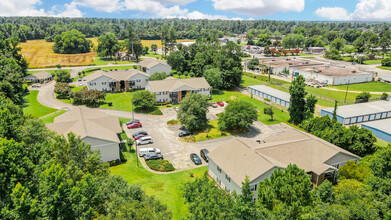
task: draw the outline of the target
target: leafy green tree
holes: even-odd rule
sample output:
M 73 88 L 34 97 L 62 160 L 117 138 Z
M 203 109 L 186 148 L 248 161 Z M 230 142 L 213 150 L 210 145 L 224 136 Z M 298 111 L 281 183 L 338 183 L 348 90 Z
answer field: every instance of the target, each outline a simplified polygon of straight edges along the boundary
M 12 219 L 21 219 L 26 220 L 31 219 L 35 219 L 39 218 L 39 204 L 37 200 L 31 195 L 30 191 L 28 188 L 24 187 L 19 183 L 17 183 L 11 195 L 12 203 L 12 208 L 10 211 L 8 206 L 3 212 L 5 214 L 5 218 Z
M 241 194 L 236 196 L 237 206 L 238 211 L 237 212 L 238 214 L 237 219 L 243 219 L 243 220 L 247 219 L 249 220 L 258 218 L 257 217 L 257 212 L 256 214 L 255 204 L 253 200 L 254 193 L 251 191 L 249 178 L 250 177 L 246 176 L 245 180 L 242 184 L 242 190 Z
M 341 60 L 343 59 L 340 53 L 337 49 L 333 48 L 330 48 L 332 49 L 326 51 L 325 53 L 325 57 L 330 59 L 337 60 Z
M 273 119 L 274 111 L 272 107 L 273 106 L 268 106 L 270 107 L 265 107 L 264 110 L 264 114 L 266 114 L 270 116 L 271 117 L 270 121 L 271 121 L 275 120 Z
M 154 73 L 154 74 L 150 76 L 149 81 L 159 80 L 163 80 L 167 78 L 167 76 L 165 72 L 158 72 Z
M 56 70 L 54 74 L 55 74 L 55 78 L 54 76 L 56 82 L 61 83 L 67 83 L 72 82 L 71 76 L 69 71 L 67 70 L 63 70 L 59 69 L 61 70 Z
M 327 40 L 329 43 L 333 41 L 339 37 L 339 33 L 336 31 L 330 31 L 326 33 L 326 36 Z
M 339 180 L 350 179 L 355 179 L 361 182 L 365 182 L 370 176 L 371 178 L 371 171 L 367 164 L 363 163 L 357 163 L 354 161 L 348 161 L 346 164 L 341 167 L 340 168 L 338 174 Z
M 158 49 L 156 44 L 152 44 L 151 47 L 151 52 L 152 50 L 155 54 L 157 52 L 157 48 Z
M 362 35 L 356 39 L 353 44 L 353 45 L 357 51 L 361 53 L 362 51 L 363 53 L 366 46 L 366 40 L 364 36 Z
M 316 104 L 318 102 L 317 98 L 313 95 L 312 94 L 306 97 L 305 112 L 305 119 L 309 119 L 313 118 L 315 110 Z
M 391 67 L 391 58 L 384 58 L 386 59 L 382 59 L 381 62 L 382 66 L 384 66 Z
M 92 46 L 92 42 L 91 41 L 86 39 L 84 34 L 75 29 L 74 29 L 70 31 L 63 32 L 55 37 L 54 40 L 55 44 L 53 46 L 53 51 L 56 53 L 64 54 L 68 54 L 85 53 L 90 52 Z
M 266 46 L 270 46 L 272 44 L 270 35 L 266 34 L 262 34 L 258 36 L 258 40 L 256 44 L 258 46 L 264 47 Z
M 337 38 L 330 43 L 330 48 L 333 48 L 339 51 L 342 51 L 344 49 L 346 42 L 346 40 L 342 38 Z
M 169 54 L 171 55 L 167 56 L 167 62 L 173 69 L 183 73 L 184 72 L 189 70 L 188 63 L 188 62 L 185 58 L 184 52 L 180 50 L 179 51 L 175 51 Z
M 356 60 L 358 62 L 356 63 L 363 64 L 364 64 L 365 61 L 369 60 L 368 56 L 364 55 L 360 56 L 358 56 Z
M 99 55 L 99 56 L 104 57 L 109 56 L 111 60 L 113 55 L 114 56 L 116 52 L 118 52 L 121 48 L 121 47 L 116 36 L 112 33 L 106 33 L 106 34 L 98 38 L 98 44 L 97 51 Z
M 170 41 L 169 37 L 169 33 L 170 29 L 168 25 L 167 24 L 165 25 L 161 28 L 161 43 L 163 47 L 162 49 L 164 52 L 164 56 L 168 55 L 167 54 L 168 49 L 168 45 Z
M 256 107 L 252 104 L 248 102 L 241 100 L 237 100 L 235 101 L 229 102 L 224 111 L 219 117 L 218 120 L 219 125 L 221 130 L 240 130 L 247 129 L 253 122 L 257 120 L 257 112 Z
M 259 59 L 257 58 L 253 58 L 255 59 L 251 59 L 248 64 L 248 68 L 252 70 L 254 70 L 257 65 L 258 67 L 259 63 Z
M 90 106 L 98 106 L 101 102 L 105 100 L 106 94 L 105 92 L 97 90 L 79 90 L 81 91 L 73 92 L 71 94 L 71 98 L 72 98 L 74 103 L 77 104 L 85 105 Z
M 378 42 L 378 46 L 382 48 L 383 59 L 384 59 L 384 55 L 386 54 L 388 48 L 391 44 L 391 31 L 388 30 L 381 34 L 380 38 Z
M 290 119 L 293 123 L 298 125 L 299 124 L 306 118 L 306 102 L 305 98 L 307 94 L 306 90 L 305 89 L 305 80 L 303 76 L 299 75 L 299 76 L 295 78 L 289 88 L 290 95 L 290 104 L 288 110 L 290 115 Z
M 156 102 L 156 98 L 155 94 L 149 91 L 145 90 L 141 90 L 136 92 L 133 94 L 133 104 L 138 107 L 142 109 L 154 108 Z
M 330 181 L 326 179 L 321 185 L 315 188 L 315 191 L 317 195 L 318 195 L 322 202 L 327 203 L 333 203 L 335 200 L 335 194 L 333 185 Z
M 217 89 L 221 88 L 222 84 L 221 72 L 220 71 L 218 68 L 211 68 L 206 70 L 203 75 L 206 80 L 213 89 Z
M 371 94 L 367 92 L 363 92 L 359 94 L 356 96 L 356 101 L 357 103 L 368 102 L 371 96 Z
M 324 41 L 322 36 L 314 36 L 307 38 L 304 43 L 304 45 L 306 48 L 311 47 L 324 47 L 326 43 L 324 42 L 326 41 Z
M 181 124 L 185 125 L 186 129 L 193 131 L 208 127 L 208 122 L 207 115 L 209 103 L 208 102 L 208 97 L 204 95 L 197 93 L 189 93 L 183 99 L 180 104 L 180 108 L 178 112 L 177 117 Z
M 299 34 L 288 34 L 288 35 L 284 37 L 282 43 L 284 48 L 295 48 L 302 47 L 304 43 L 305 39 L 305 37 L 303 35 Z
M 68 84 L 66 83 L 56 82 L 54 90 L 54 92 L 64 98 L 70 97 L 69 96 L 71 92 L 71 90 Z
M 300 34 L 304 36 L 308 35 L 307 34 L 307 31 L 305 27 L 298 27 L 294 29 L 293 33 L 296 34 Z

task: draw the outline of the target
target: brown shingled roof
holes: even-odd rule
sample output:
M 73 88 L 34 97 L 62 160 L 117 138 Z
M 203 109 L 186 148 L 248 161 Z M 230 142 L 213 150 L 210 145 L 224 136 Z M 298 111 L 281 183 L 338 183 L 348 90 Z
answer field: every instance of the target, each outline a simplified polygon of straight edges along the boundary
M 138 74 L 140 74 L 149 77 L 149 75 L 136 69 L 129 69 L 131 70 L 112 71 L 107 71 L 99 70 L 85 77 L 86 81 L 88 82 L 98 78 L 104 75 L 105 76 L 109 77 L 118 81 L 125 80 L 127 80 L 132 77 Z
M 200 78 L 190 78 L 184 79 L 168 78 L 164 80 L 149 81 L 149 85 L 153 93 L 154 92 L 160 92 L 167 91 L 172 92 L 179 88 L 183 86 L 187 86 L 192 88 L 195 89 L 210 88 L 210 86 L 203 76 Z
M 163 64 L 168 66 L 168 63 L 164 60 L 160 60 L 149 58 L 147 58 L 145 59 L 138 64 L 143 67 L 150 68 L 154 66 L 159 64 Z

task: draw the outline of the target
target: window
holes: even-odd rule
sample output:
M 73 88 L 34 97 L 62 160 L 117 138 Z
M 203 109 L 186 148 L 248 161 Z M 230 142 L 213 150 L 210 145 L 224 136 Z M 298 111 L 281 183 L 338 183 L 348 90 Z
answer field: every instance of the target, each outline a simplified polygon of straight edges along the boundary
M 102 85 L 106 85 L 106 82 L 102 82 Z
M 218 172 L 220 172 L 221 174 L 222 171 L 220 167 L 218 165 L 217 168 Z
M 231 178 L 226 174 L 225 176 L 229 183 L 231 180 Z
M 91 86 L 96 85 L 96 82 L 91 82 L 90 84 Z
M 156 93 L 156 95 L 161 95 L 161 92 L 157 92 L 159 93 Z
M 256 191 L 257 189 L 257 184 L 253 185 L 250 185 L 250 190 L 252 191 Z
M 148 79 L 146 79 L 146 82 L 148 82 Z
M 141 82 L 141 79 L 137 79 L 136 82 Z
M 221 181 L 217 176 L 217 182 L 220 186 L 221 185 Z

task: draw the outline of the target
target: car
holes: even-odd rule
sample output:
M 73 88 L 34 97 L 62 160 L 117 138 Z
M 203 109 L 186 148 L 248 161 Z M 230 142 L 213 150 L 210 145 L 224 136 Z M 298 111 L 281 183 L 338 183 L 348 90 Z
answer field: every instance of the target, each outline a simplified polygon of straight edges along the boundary
M 144 136 L 144 137 L 139 138 L 141 139 L 136 140 L 136 144 L 139 145 L 152 144 L 153 142 L 152 137 L 148 136 Z
M 177 135 L 180 137 L 183 137 L 188 136 L 194 134 L 191 132 L 186 130 L 181 132 Z
M 206 155 L 210 152 L 206 149 L 202 149 L 200 152 L 200 156 L 208 163 L 208 156 Z
M 141 128 L 142 126 L 143 125 L 139 122 L 135 122 L 135 123 L 130 124 L 126 127 L 128 127 L 128 129 L 133 128 Z
M 221 101 L 220 101 L 216 103 L 218 104 L 218 105 L 222 107 L 224 106 L 224 103 Z
M 83 86 L 83 83 L 79 83 L 78 86 Z
M 213 103 L 210 103 L 213 108 L 217 108 L 218 107 L 216 103 L 215 102 L 211 102 Z
M 177 111 L 181 108 L 179 107 L 174 107 L 173 109 L 176 111 Z
M 136 119 L 126 122 L 126 125 L 132 124 L 136 122 L 140 123 L 140 121 Z
M 139 151 L 139 155 L 140 157 L 144 157 L 146 154 L 151 153 L 161 153 L 160 149 L 154 148 L 140 148 Z
M 140 134 L 144 134 L 142 135 L 146 136 L 149 134 L 145 131 L 139 131 L 137 132 L 132 134 L 132 136 L 133 138 L 140 135 Z
M 151 152 L 146 154 L 145 153 L 144 159 L 147 160 L 152 160 L 163 159 L 163 155 L 161 153 Z
M 82 82 L 82 77 L 81 79 L 80 77 L 76 80 L 80 82 L 81 80 Z
M 193 153 L 191 154 L 190 155 L 190 159 L 197 165 L 201 165 L 202 163 L 201 159 L 199 158 L 197 154 Z
M 41 86 L 42 85 L 34 84 L 33 83 L 32 88 L 40 88 Z
M 141 138 L 142 137 L 147 136 L 143 134 L 140 134 L 136 136 L 135 135 L 134 139 L 137 140 Z

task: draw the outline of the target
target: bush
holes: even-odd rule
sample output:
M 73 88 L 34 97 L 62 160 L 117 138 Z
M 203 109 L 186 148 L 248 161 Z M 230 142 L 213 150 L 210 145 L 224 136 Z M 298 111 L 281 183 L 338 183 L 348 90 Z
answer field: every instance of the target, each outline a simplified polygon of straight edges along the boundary
M 386 66 L 391 67 L 391 58 L 386 58 L 382 60 L 381 61 L 382 66 Z
M 150 169 L 161 172 L 170 172 L 175 170 L 174 166 L 168 161 L 166 160 L 147 160 L 146 163 Z
M 381 97 L 379 98 L 382 100 L 387 100 L 389 96 L 387 93 L 383 93 Z
M 73 98 L 75 104 L 84 104 L 90 106 L 97 106 L 101 103 L 99 102 L 104 100 L 106 95 L 105 92 L 100 91 L 96 90 L 79 90 L 81 91 L 71 93 L 71 97 Z
M 122 162 L 126 162 L 127 160 L 124 156 L 122 150 L 120 153 L 120 161 Z
M 167 125 L 173 125 L 180 124 L 180 121 L 178 120 L 172 119 L 174 120 L 169 120 L 167 123 Z
M 107 102 L 108 106 L 112 106 L 112 101 L 109 101 Z
M 157 109 L 153 111 L 149 114 L 154 115 L 163 115 L 163 114 L 160 109 Z
M 359 103 L 368 102 L 370 97 L 371 97 L 371 94 L 367 92 L 364 92 L 360 93 L 360 94 L 356 96 L 356 103 Z
M 271 100 L 267 98 L 264 98 L 264 100 L 270 102 Z

